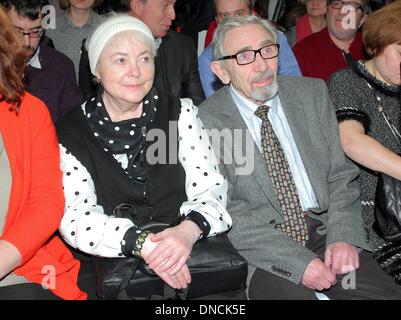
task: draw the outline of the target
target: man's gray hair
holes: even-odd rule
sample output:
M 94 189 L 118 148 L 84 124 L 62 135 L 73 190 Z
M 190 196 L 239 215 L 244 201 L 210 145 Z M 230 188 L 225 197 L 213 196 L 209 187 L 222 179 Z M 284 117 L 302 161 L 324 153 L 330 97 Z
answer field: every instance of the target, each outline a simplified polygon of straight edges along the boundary
M 215 61 L 225 55 L 223 45 L 227 32 L 233 29 L 244 26 L 251 25 L 259 25 L 264 29 L 271 35 L 273 43 L 277 43 L 277 31 L 275 27 L 268 21 L 255 16 L 240 16 L 236 17 L 228 17 L 221 22 L 217 27 L 214 33 L 212 45 L 213 45 L 213 57 Z

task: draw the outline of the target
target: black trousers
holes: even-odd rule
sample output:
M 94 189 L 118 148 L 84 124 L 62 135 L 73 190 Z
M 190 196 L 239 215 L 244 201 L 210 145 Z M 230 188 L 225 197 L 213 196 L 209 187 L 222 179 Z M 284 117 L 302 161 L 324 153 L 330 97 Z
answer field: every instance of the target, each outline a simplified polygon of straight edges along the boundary
M 327 290 L 322 291 L 328 298 L 336 300 L 394 300 L 401 300 L 401 287 L 396 284 L 393 278 L 385 273 L 376 261 L 374 261 L 371 254 L 363 250 L 359 255 L 360 263 L 359 269 L 353 274 L 338 275 L 336 285 Z M 301 284 L 297 285 L 288 280 L 261 269 L 257 269 L 251 279 L 249 287 L 249 298 L 256 300 L 316 300 L 315 291 L 306 287 Z M 322 225 L 320 221 L 307 217 L 309 237 L 307 248 L 316 253 L 323 262 L 326 246 L 326 236 L 322 236 L 316 233 L 316 228 Z

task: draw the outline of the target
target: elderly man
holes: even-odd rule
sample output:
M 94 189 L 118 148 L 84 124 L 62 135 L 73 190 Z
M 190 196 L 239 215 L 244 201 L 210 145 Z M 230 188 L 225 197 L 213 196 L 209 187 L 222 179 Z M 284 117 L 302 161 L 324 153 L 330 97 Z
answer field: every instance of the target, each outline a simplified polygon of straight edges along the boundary
M 202 86 L 207 98 L 223 85 L 214 74 L 211 69 L 210 64 L 212 61 L 213 44 L 210 44 L 203 52 L 199 58 L 199 70 Z M 225 17 L 243 16 L 247 16 L 252 14 L 252 0 L 214 0 L 216 12 L 216 21 L 218 25 Z M 280 47 L 279 54 L 279 60 L 278 73 L 283 75 L 300 76 L 301 74 L 297 61 L 289 45 L 286 37 L 283 33 L 279 32 L 278 39 Z
M 155 84 L 158 89 L 167 93 L 183 98 L 191 98 L 196 106 L 205 99 L 200 81 L 198 67 L 197 55 L 194 44 L 191 38 L 170 29 L 172 22 L 175 18 L 175 12 L 174 8 L 175 0 L 123 0 L 125 6 L 130 8 L 130 14 L 144 22 L 151 30 L 156 40 L 157 54 L 155 63 L 156 67 Z M 86 50 L 83 50 L 80 66 L 79 83 L 86 97 L 91 96 L 95 88 L 93 84 Z
M 232 215 L 233 226 L 229 233 L 232 243 L 247 260 L 250 266 L 248 282 L 249 298 L 254 299 L 316 299 L 315 290 L 324 292 L 330 299 L 401 299 L 401 290 L 373 259 L 364 233 L 359 197 L 360 193 L 356 179 L 359 171 L 344 154 L 340 145 L 336 118 L 325 86 L 322 80 L 296 77 L 277 76 L 278 51 L 276 30 L 266 22 L 256 17 L 250 16 L 226 20 L 216 28 L 214 55 L 212 69 L 224 84 L 228 84 L 200 105 L 199 114 L 205 125 L 213 133 L 224 133 L 221 148 L 217 142 L 222 140 L 220 134 L 216 137 L 212 135 L 213 146 L 220 159 L 222 173 L 227 177 L 229 184 L 227 211 Z M 255 148 L 240 159 L 243 146 L 238 131 L 245 140 L 249 132 L 255 143 Z M 254 170 L 247 173 L 242 170 L 244 165 Z M 232 155 L 235 161 L 227 161 L 227 155 Z
M 347 67 L 347 59 L 360 60 L 366 59 L 362 40 L 362 36 L 358 29 L 362 24 L 366 17 L 365 13 L 366 9 L 366 0 L 341 1 L 343 0 L 328 0 L 327 11 L 326 17 L 327 21 L 327 27 L 320 31 L 307 37 L 300 42 L 293 48 L 294 53 L 298 61 L 303 76 L 319 78 L 327 81 L 334 72 Z
M 42 25 L 43 16 L 42 9 L 48 2 L 45 0 L 1 0 L 0 4 L 4 6 L 7 14 L 14 25 L 28 61 L 25 74 L 25 78 L 27 89 L 30 93 L 44 101 L 48 107 L 54 122 L 56 123 L 60 117 L 73 107 L 82 102 L 82 96 L 77 84 L 75 75 L 74 66 L 71 60 L 63 54 L 47 46 L 43 40 L 43 35 L 44 31 Z

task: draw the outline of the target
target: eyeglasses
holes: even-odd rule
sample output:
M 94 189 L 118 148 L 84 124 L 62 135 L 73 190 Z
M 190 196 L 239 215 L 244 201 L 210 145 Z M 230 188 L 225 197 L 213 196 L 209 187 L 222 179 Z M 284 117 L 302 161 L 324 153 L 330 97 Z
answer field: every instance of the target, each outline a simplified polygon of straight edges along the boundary
M 332 8 L 336 9 L 340 9 L 344 7 L 345 6 L 350 6 L 354 8 L 356 12 L 359 8 L 363 13 L 364 9 L 363 6 L 360 4 L 355 2 L 349 1 L 351 2 L 347 2 L 339 0 L 330 0 L 329 3 Z
M 43 34 L 43 29 L 35 29 L 28 32 L 25 32 L 24 30 L 17 28 L 15 28 L 16 32 L 18 37 L 22 38 L 26 35 L 31 38 L 40 38 Z
M 225 56 L 217 59 L 218 61 L 232 59 L 236 59 L 238 65 L 245 65 L 250 64 L 254 62 L 256 58 L 256 54 L 259 53 L 262 58 L 265 59 L 271 59 L 277 57 L 279 53 L 279 44 L 271 44 L 264 46 L 259 49 L 255 50 L 248 50 L 242 51 L 236 54 L 232 55 Z

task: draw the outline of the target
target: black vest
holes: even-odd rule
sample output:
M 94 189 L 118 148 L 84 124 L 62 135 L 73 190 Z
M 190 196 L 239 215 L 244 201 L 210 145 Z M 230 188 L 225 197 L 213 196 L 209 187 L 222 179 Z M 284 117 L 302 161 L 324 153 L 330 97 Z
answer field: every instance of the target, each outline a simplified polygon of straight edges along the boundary
M 165 132 L 166 140 L 167 164 L 150 164 L 146 161 L 149 171 L 149 176 L 146 183 L 139 183 L 128 177 L 124 170 L 111 154 L 104 151 L 103 147 L 94 136 L 93 132 L 90 128 L 80 106 L 75 108 L 69 113 L 65 115 L 59 123 L 57 130 L 59 141 L 68 151 L 72 153 L 89 172 L 94 182 L 98 205 L 103 206 L 105 214 L 111 215 L 115 207 L 123 202 L 134 206 L 138 220 L 134 221 L 140 226 L 142 222 L 156 221 L 170 224 L 176 222 L 181 204 L 187 199 L 185 188 L 185 172 L 178 160 L 178 130 L 177 126 L 169 128 L 169 121 L 178 121 L 181 108 L 180 100 L 172 96 L 159 97 L 158 106 L 154 121 L 147 127 L 147 132 L 152 129 L 160 129 Z M 176 159 L 175 163 L 168 163 L 170 151 Z M 146 146 L 146 150 L 151 146 L 153 142 L 149 141 Z M 175 139 L 169 139 L 170 133 Z

